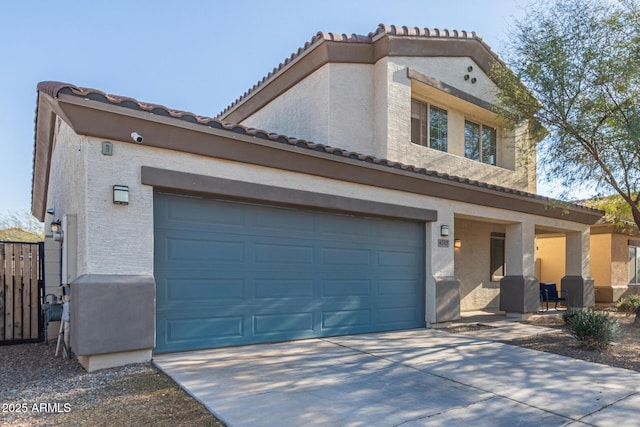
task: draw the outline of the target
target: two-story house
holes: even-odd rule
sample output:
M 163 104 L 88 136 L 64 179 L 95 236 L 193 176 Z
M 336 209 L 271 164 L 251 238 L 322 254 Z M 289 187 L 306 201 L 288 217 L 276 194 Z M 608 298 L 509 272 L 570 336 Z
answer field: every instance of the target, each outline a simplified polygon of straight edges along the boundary
M 566 237 L 566 272 L 562 285 L 571 291 L 573 306 L 584 307 L 593 304 L 593 283 L 589 276 L 589 228 L 602 214 L 578 205 L 559 206 L 535 194 L 535 157 L 523 131 L 502 129 L 492 110 L 497 89 L 489 71 L 500 58 L 474 33 L 384 26 L 364 37 L 320 33 L 214 119 L 67 84 L 46 81 L 38 86 L 32 209 L 37 218 L 62 225 L 47 245 L 62 245 L 62 282 L 71 287 L 71 347 L 87 370 L 150 359 L 153 353 L 356 333 L 436 326 L 459 318 L 461 310 L 498 308 L 522 319 L 538 309 L 538 280 L 535 276 L 535 237 L 558 232 Z

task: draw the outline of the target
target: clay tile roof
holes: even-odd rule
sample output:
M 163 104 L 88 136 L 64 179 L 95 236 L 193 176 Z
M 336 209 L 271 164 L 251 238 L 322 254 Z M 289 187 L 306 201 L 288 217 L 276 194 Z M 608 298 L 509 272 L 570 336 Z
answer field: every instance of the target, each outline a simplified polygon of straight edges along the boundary
M 132 98 L 108 94 L 96 89 L 84 88 L 65 83 L 48 81 L 39 83 L 37 87 L 38 92 L 43 92 L 54 98 L 58 98 L 59 94 L 67 94 L 83 98 L 115 105 L 129 109 L 145 111 L 158 115 L 162 115 L 226 131 L 297 147 L 336 156 L 348 158 L 365 163 L 370 163 L 389 168 L 398 169 L 419 175 L 424 175 L 469 186 L 488 189 L 492 191 L 518 195 L 524 198 L 535 199 L 543 201 L 553 201 L 553 199 L 535 194 L 473 180 L 397 162 L 322 144 L 308 141 L 232 123 L 227 123 L 215 118 L 199 116 L 189 112 L 170 109 L 161 105 L 138 101 Z M 571 203 L 572 207 L 594 212 L 599 210 Z
M 217 118 L 224 115 L 261 87 L 269 80 L 295 60 L 301 56 L 313 46 L 323 41 L 351 43 L 371 43 L 384 35 L 393 36 L 421 37 L 426 38 L 444 38 L 474 40 L 482 44 L 483 46 L 496 60 L 501 61 L 498 55 L 492 50 L 490 46 L 483 41 L 482 37 L 474 32 L 442 29 L 435 29 L 419 27 L 413 27 L 379 24 L 376 30 L 366 35 L 351 34 L 351 35 L 322 32 L 318 32 L 312 38 L 296 51 L 294 52 L 265 76 L 218 114 Z

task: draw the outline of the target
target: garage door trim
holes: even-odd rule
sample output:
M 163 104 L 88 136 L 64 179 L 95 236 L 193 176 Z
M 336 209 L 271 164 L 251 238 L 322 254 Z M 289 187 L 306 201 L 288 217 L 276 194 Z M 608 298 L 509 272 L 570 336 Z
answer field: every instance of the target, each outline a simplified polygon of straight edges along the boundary
M 273 204 L 298 206 L 329 211 L 362 214 L 369 216 L 428 222 L 437 221 L 437 211 L 429 209 L 405 206 L 382 202 L 358 199 L 322 193 L 292 189 L 190 173 L 176 171 L 146 166 L 142 166 L 141 170 L 142 184 L 153 186 L 157 190 L 167 190 L 183 193 L 187 192 L 236 198 Z

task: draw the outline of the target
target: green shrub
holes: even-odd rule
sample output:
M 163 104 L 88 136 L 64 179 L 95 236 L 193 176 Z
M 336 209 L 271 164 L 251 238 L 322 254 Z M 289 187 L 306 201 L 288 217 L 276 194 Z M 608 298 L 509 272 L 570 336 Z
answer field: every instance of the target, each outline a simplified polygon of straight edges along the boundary
M 620 299 L 616 305 L 617 311 L 624 312 L 628 315 L 635 314 L 640 306 L 640 295 L 634 295 L 629 297 Z
M 617 319 L 611 317 L 605 312 L 598 312 L 591 310 L 586 310 L 582 311 L 573 311 L 564 313 L 563 319 L 570 334 L 577 339 L 581 347 L 590 350 L 604 350 L 619 335 L 619 325 Z

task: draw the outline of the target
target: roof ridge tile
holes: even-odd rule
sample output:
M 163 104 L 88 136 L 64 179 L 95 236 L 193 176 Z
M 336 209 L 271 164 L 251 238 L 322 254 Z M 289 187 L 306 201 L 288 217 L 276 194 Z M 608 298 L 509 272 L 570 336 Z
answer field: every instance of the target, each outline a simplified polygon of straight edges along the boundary
M 306 52 L 317 43 L 325 41 L 348 43 L 371 43 L 378 37 L 383 35 L 402 36 L 408 36 L 432 38 L 453 38 L 473 40 L 474 39 L 478 41 L 493 55 L 499 60 L 499 57 L 483 39 L 480 35 L 472 31 L 447 30 L 435 29 L 424 27 L 416 27 L 389 25 L 380 23 L 376 30 L 365 35 L 361 35 L 353 33 L 350 35 L 319 31 L 314 36 L 281 62 L 250 88 L 232 102 L 219 113 L 217 115 L 218 118 L 223 116 L 238 105 L 275 75 Z

